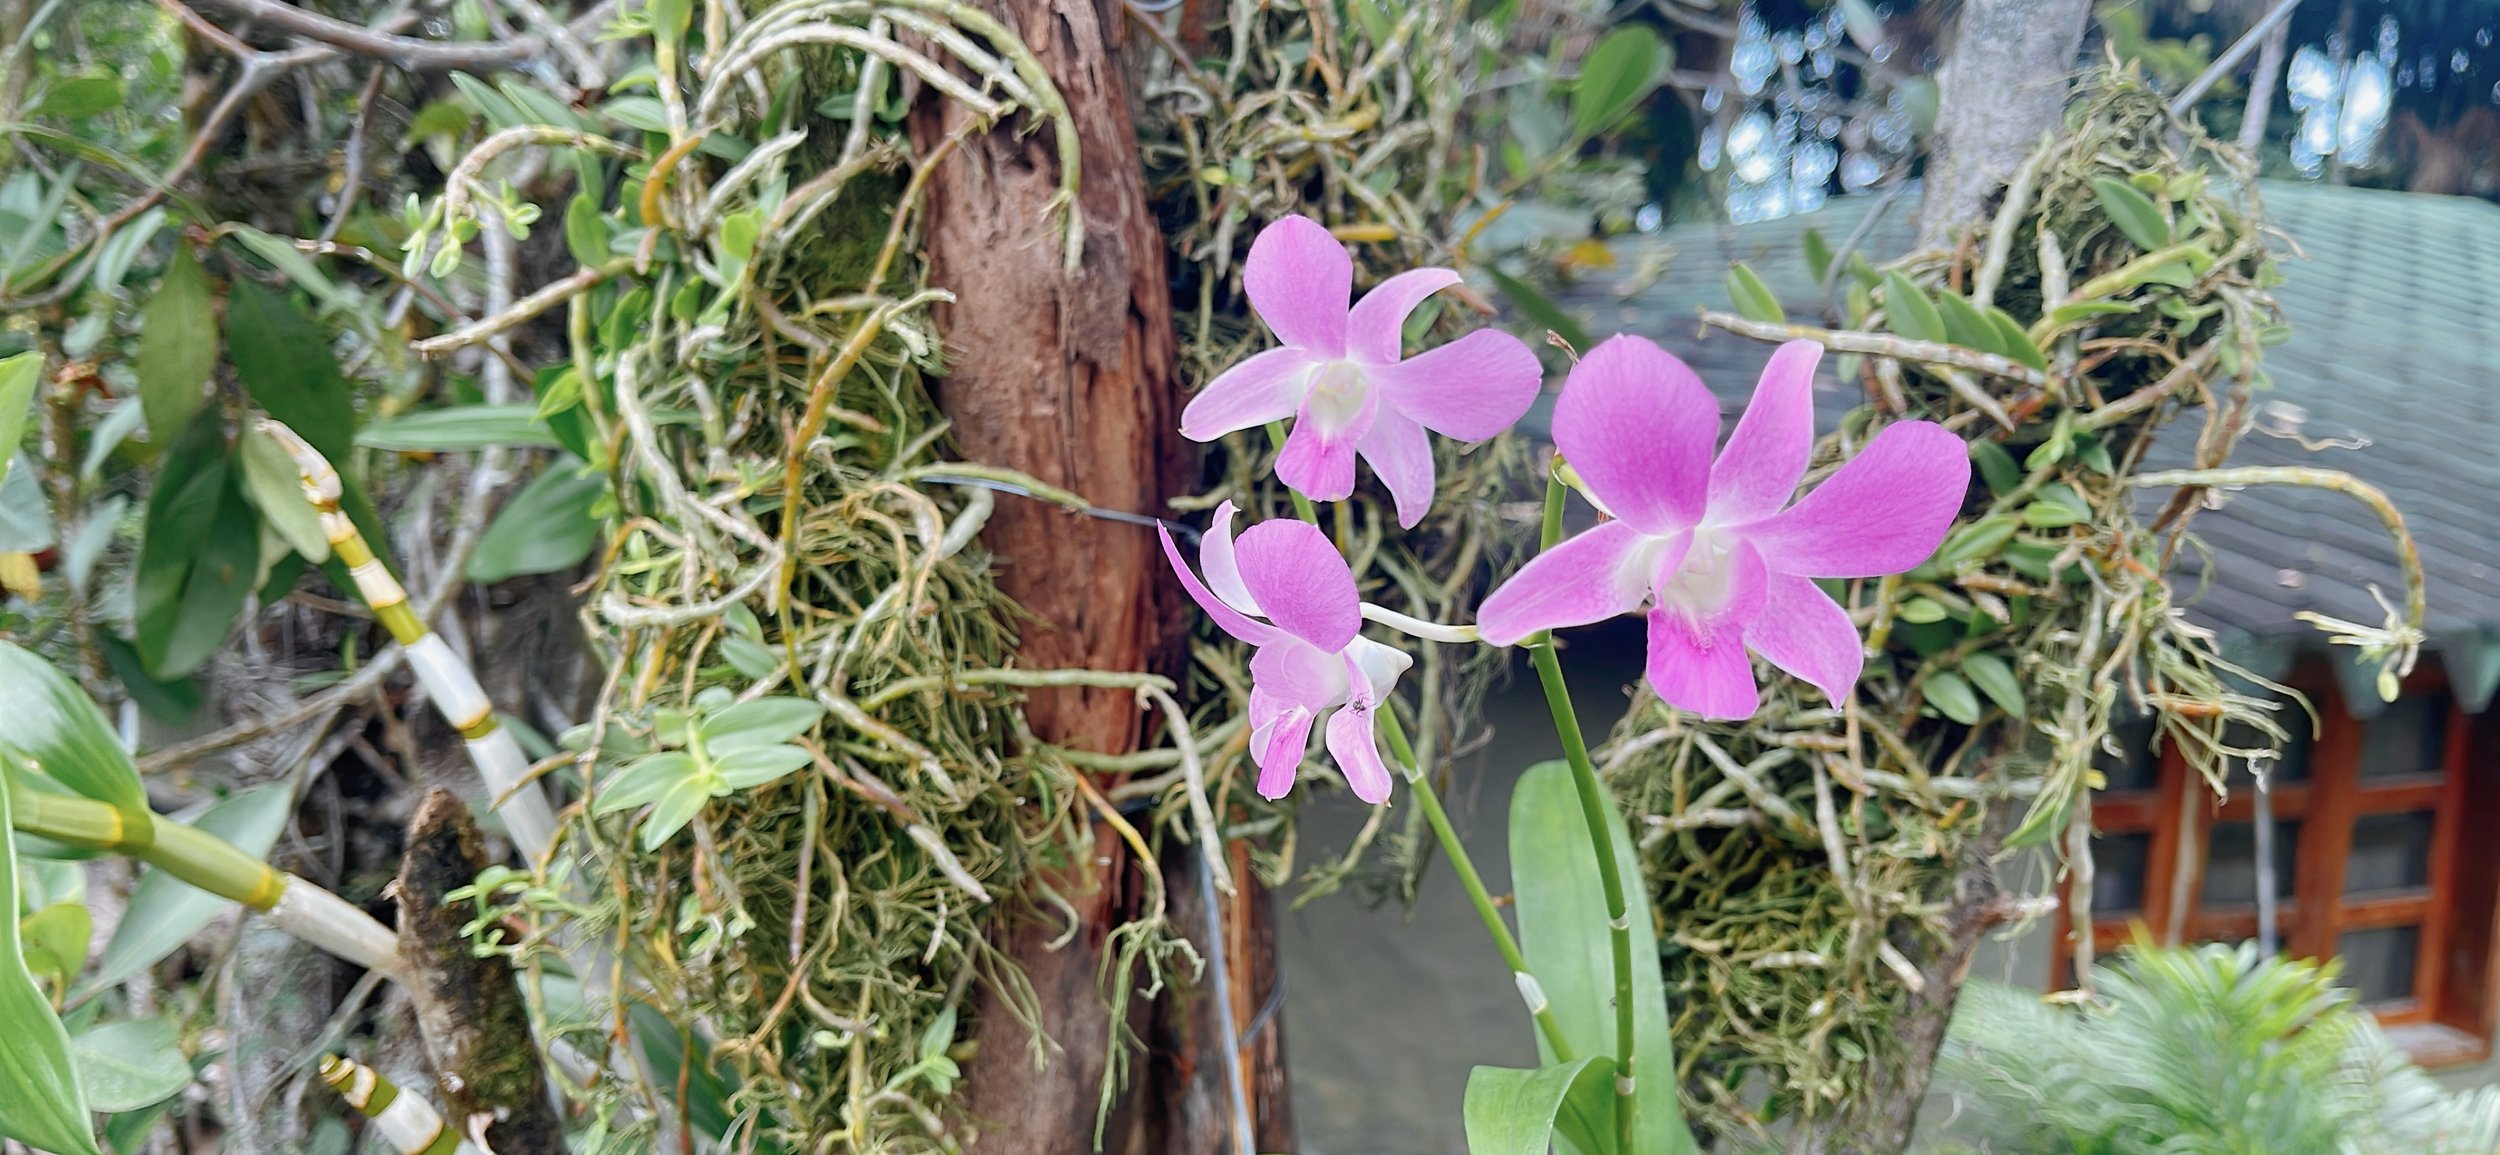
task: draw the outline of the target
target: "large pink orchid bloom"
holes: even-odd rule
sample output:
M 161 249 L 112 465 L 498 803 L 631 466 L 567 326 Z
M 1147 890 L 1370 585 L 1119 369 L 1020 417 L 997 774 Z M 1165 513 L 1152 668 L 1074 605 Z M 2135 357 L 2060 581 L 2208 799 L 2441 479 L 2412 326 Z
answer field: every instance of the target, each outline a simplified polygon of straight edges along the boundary
M 1388 798 L 1392 780 L 1375 742 L 1374 713 L 1412 662 L 1407 654 L 1360 636 L 1361 608 L 1354 577 L 1331 541 L 1318 528 L 1297 520 L 1272 520 L 1250 527 L 1235 541 L 1231 528 L 1235 507 L 1229 501 L 1219 506 L 1198 551 L 1204 583 L 1182 559 L 1168 530 L 1161 531 L 1164 552 L 1190 595 L 1224 631 L 1251 646 L 1250 749 L 1259 769 L 1258 792 L 1271 799 L 1283 797 L 1293 787 L 1312 727 L 1326 714 L 1326 746 L 1358 798 L 1376 804 Z
M 1713 463 L 1717 403 L 1689 367 L 1647 340 L 1620 335 L 1591 349 L 1570 374 L 1554 412 L 1554 441 L 1590 496 L 1614 518 L 1541 554 L 1483 602 L 1477 617 L 1484 640 L 1507 646 L 1541 629 L 1587 624 L 1649 605 L 1647 676 L 1662 700 L 1713 720 L 1748 718 L 1760 703 L 1747 649 L 1842 702 L 1863 668 L 1861 642 L 1849 614 L 1810 579 L 1880 576 L 1915 568 L 1934 552 L 1965 498 L 1970 470 L 1965 443 L 1943 427 L 1923 420 L 1893 423 L 1803 499 L 1789 503 L 1808 465 L 1814 439 L 1811 380 L 1821 349 L 1810 342 L 1790 342 L 1774 352 L 1751 403 Z
M 1353 494 L 1358 453 L 1390 489 L 1401 526 L 1414 526 L 1430 508 L 1436 469 L 1426 429 L 1469 442 L 1492 437 L 1523 417 L 1540 389 L 1542 371 L 1535 355 L 1522 341 L 1498 330 L 1481 329 L 1411 358 L 1401 359 L 1403 324 L 1424 299 L 1462 279 L 1448 268 L 1422 268 L 1393 276 L 1350 305 L 1353 266 L 1347 251 L 1322 225 L 1296 214 L 1265 227 L 1253 244 L 1243 273 L 1250 302 L 1283 346 L 1248 358 L 1219 375 L 1185 407 L 1182 434 L 1201 442 L 1291 416 L 1297 419 L 1277 461 L 1276 474 L 1291 488 L 1316 501 L 1341 500 Z

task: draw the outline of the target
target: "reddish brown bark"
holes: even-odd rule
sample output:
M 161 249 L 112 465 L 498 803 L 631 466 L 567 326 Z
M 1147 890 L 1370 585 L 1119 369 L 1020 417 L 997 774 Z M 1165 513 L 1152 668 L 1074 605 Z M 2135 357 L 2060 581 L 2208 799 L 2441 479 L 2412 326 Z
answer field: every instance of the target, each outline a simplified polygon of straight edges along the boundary
M 1086 225 L 1082 267 L 1073 278 L 1064 273 L 1056 146 L 1052 132 L 1009 123 L 975 139 L 941 164 L 928 186 L 931 281 L 958 295 L 936 311 L 951 359 L 939 396 L 966 459 L 1020 470 L 1112 509 L 1158 513 L 1168 488 L 1177 411 L 1173 332 L 1163 243 L 1147 205 L 1123 73 L 1112 38 L 1119 31 L 1117 0 L 983 0 L 1036 52 L 1064 98 L 1081 137 L 1078 211 Z M 1133 525 L 1083 518 L 1034 502 L 1002 501 L 983 538 L 1000 563 L 1002 586 L 1034 616 L 1022 633 L 1019 661 L 1027 668 L 1145 669 L 1164 639 L 1164 581 L 1153 535 Z M 1037 736 L 1103 753 L 1132 750 L 1141 720 L 1133 695 L 1117 690 L 1051 689 L 1033 693 L 1027 712 Z M 930 104 L 915 129 L 930 143 L 970 115 L 958 105 Z
M 1010 122 L 973 137 L 938 166 L 928 184 L 928 249 L 932 282 L 957 296 L 937 312 L 951 367 L 938 392 L 965 459 L 1022 471 L 1110 509 L 1160 513 L 1176 459 L 1174 349 L 1164 245 L 1147 205 L 1119 50 L 1119 0 L 976 0 L 1014 31 L 1042 62 L 1078 128 L 1080 177 L 1074 206 L 1054 206 L 1063 174 L 1053 131 Z M 1047 949 L 1064 925 L 1057 911 L 1002 910 L 1000 948 L 1024 970 L 1038 998 L 1048 1063 L 1034 1064 L 1035 1033 L 989 990 L 975 1002 L 977 1054 L 966 1071 L 965 1102 L 979 1155 L 1072 1155 L 1094 1149 L 1095 1113 L 1111 1044 L 1102 973 L 1109 931 L 1130 916 L 1130 857 L 1118 838 L 1097 826 L 1092 854 L 1060 871 L 1052 886 L 1073 904 L 1082 924 L 1070 943 Z M 1166 652 L 1172 618 L 1154 536 L 1134 525 L 1084 518 L 1032 501 L 1004 498 L 984 531 L 1004 588 L 1032 617 L 1020 630 L 1020 666 L 1147 670 Z M 1121 690 L 1037 690 L 1026 708 L 1034 733 L 1045 741 L 1109 754 L 1135 749 L 1142 719 L 1134 696 Z M 931 99 L 912 124 L 924 152 L 965 124 L 963 107 Z M 1072 276 L 1063 265 L 1064 212 L 1080 213 L 1086 233 L 1081 265 Z M 1104 1133 L 1106 1150 L 1138 1150 L 1133 1108 L 1124 1105 Z

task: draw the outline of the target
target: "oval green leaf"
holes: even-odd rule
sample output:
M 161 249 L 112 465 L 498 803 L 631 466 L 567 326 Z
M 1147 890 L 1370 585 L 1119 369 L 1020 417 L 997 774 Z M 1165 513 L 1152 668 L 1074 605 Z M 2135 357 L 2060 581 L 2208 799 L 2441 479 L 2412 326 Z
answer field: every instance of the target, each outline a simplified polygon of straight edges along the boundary
M 1940 312 L 1934 302 L 1905 275 L 1897 271 L 1885 275 L 1883 282 L 1883 303 L 1890 329 L 1896 334 L 1912 340 L 1939 342 L 1947 341 L 1949 336 Z
M 1970 683 L 1953 671 L 1938 671 L 1930 675 L 1924 683 L 1925 699 L 1947 718 L 1966 725 L 1976 723 L 1981 713 L 1981 705 Z
M 348 382 L 338 367 L 328 334 L 292 300 L 240 278 L 229 289 L 225 330 L 229 360 L 254 401 L 268 414 L 287 425 L 333 463 L 337 464 L 353 443 L 355 416 Z
M 1659 63 L 1667 49 L 1654 30 L 1644 24 L 1625 23 L 1604 35 L 1583 59 L 1581 72 L 1572 94 L 1572 115 L 1574 136 L 1584 140 L 1606 130 L 1638 107 L 1657 87 Z
M 1726 286 L 1737 312 L 1748 319 L 1771 324 L 1782 323 L 1786 320 L 1784 310 L 1775 294 L 1756 272 L 1746 263 L 1738 262 L 1730 266 L 1726 276 Z
M 783 696 L 762 698 L 733 705 L 706 716 L 699 723 L 697 729 L 709 751 L 716 753 L 743 747 L 777 745 L 807 732 L 825 713 L 824 707 L 811 700 Z
M 1978 652 L 1966 657 L 1960 667 L 1961 673 L 1996 705 L 2010 716 L 2020 718 L 2025 712 L 2025 696 L 2011 664 L 2004 657 L 1992 652 Z
M 2169 244 L 2171 237 L 2170 225 L 2162 211 L 2151 199 L 2128 182 L 2111 176 L 2098 176 L 2090 181 L 2096 199 L 2105 213 L 2126 237 L 2139 249 L 2148 252 L 2159 249 Z

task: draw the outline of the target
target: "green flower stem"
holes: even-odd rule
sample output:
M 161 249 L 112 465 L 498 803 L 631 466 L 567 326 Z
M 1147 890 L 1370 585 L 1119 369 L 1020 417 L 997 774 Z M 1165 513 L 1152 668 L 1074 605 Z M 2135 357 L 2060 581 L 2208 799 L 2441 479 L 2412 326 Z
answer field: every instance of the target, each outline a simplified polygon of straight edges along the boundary
M 1596 857 L 1610 928 L 1616 1038 L 1615 1058 L 1616 1134 L 1618 1151 L 1631 1153 L 1635 1108 L 1635 1007 L 1632 990 L 1632 937 L 1625 891 L 1605 811 L 1602 790 L 1549 633 L 1526 640 L 1571 770 L 1582 814 Z M 1565 488 L 1556 471 L 1549 471 L 1541 537 L 1542 548 L 1551 549 L 1561 538 Z
M 1319 524 L 1314 504 L 1305 495 L 1288 487 L 1288 491 L 1299 519 L 1314 525 Z M 1281 453 L 1288 434 L 1282 420 L 1269 422 L 1266 427 L 1274 447 Z
M 1529 1006 L 1533 1018 L 1556 1063 L 1570 1062 L 1574 1056 L 1559 1024 L 1528 967 L 1518 943 L 1497 908 L 1471 858 L 1450 823 L 1428 775 L 1422 773 L 1401 723 L 1386 705 L 1375 714 L 1386 726 L 1389 745 L 1440 845 Z

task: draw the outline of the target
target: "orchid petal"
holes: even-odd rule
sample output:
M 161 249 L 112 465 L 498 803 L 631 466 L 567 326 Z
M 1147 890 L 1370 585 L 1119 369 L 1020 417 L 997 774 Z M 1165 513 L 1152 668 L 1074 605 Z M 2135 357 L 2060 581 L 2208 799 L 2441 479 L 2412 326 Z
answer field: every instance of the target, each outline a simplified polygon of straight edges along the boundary
M 1272 800 L 1284 797 L 1295 783 L 1315 717 L 1311 710 L 1295 706 L 1279 710 L 1265 722 L 1254 727 L 1251 737 L 1251 751 L 1260 770 L 1256 787 L 1262 797 Z
M 1242 581 L 1236 559 L 1234 537 L 1231 524 L 1237 509 L 1230 500 L 1221 503 L 1214 512 L 1210 525 L 1201 538 L 1199 560 L 1205 582 L 1218 597 L 1246 615 L 1265 616 L 1263 611 Z
M 1292 415 L 1301 403 L 1313 359 L 1301 349 L 1289 346 L 1260 352 L 1220 374 L 1185 405 L 1179 429 L 1184 437 L 1203 443 L 1234 431 L 1256 427 Z
M 1637 609 L 1647 598 L 1662 551 L 1679 555 L 1690 546 L 1689 534 L 1666 540 L 1645 535 L 1625 521 L 1613 521 L 1562 542 L 1536 557 L 1484 600 L 1477 612 L 1480 637 L 1495 645 L 1511 645 L 1539 630 L 1588 624 Z
M 1813 374 L 1822 352 L 1820 344 L 1799 340 L 1780 345 L 1766 365 L 1751 401 L 1711 470 L 1708 506 L 1710 519 L 1721 524 L 1739 524 L 1761 519 L 1786 507 L 1807 467 L 1814 442 Z
M 1336 501 L 1351 496 L 1355 482 L 1355 462 L 1358 443 L 1376 417 L 1376 411 L 1366 412 L 1346 428 L 1332 432 L 1323 430 L 1320 422 L 1314 420 L 1307 397 L 1279 455 L 1275 468 L 1276 475 L 1291 488 L 1316 501 Z M 1376 398 L 1365 398 L 1365 410 L 1375 410 Z
M 1617 516 L 1646 533 L 1664 537 L 1698 524 L 1706 509 L 1711 455 L 1718 421 L 1716 401 L 1688 366 L 1647 339 L 1619 335 L 1592 348 L 1572 370 L 1555 408 L 1552 431 L 1558 447 L 1593 495 Z
M 1745 645 L 1780 669 L 1819 688 L 1835 706 L 1846 702 L 1863 668 L 1863 644 L 1848 611 L 1807 578 L 1774 572 L 1768 574 L 1763 609 L 1744 630 Z
M 1237 543 L 1240 572 L 1246 588 L 1275 625 L 1328 653 L 1340 652 L 1360 629 L 1359 597 L 1353 574 L 1328 537 L 1316 527 L 1294 519 L 1271 519 L 1244 531 Z
M 1191 598 L 1228 634 L 1241 641 L 1255 646 L 1264 645 L 1276 637 L 1278 631 L 1272 626 L 1247 617 L 1210 591 L 1182 559 L 1168 529 L 1158 525 L 1158 530 L 1165 555 Z
M 1331 715 L 1326 728 L 1326 745 L 1356 797 L 1364 802 L 1375 805 L 1386 801 L 1391 793 L 1392 781 L 1389 770 L 1378 752 L 1371 710 L 1348 707 Z
M 1352 260 L 1343 245 L 1323 226 L 1306 217 L 1291 214 L 1264 227 L 1253 243 L 1244 268 L 1244 285 L 1255 310 L 1282 342 L 1329 360 L 1344 354 L 1352 281 Z
M 1740 541 L 1729 556 L 1726 601 L 1713 608 L 1655 607 L 1648 616 L 1648 650 L 1646 672 L 1654 690 L 1669 704 L 1711 720 L 1738 720 L 1750 717 L 1758 706 L 1758 692 L 1746 653 L 1745 630 L 1762 614 L 1767 598 L 1767 572 L 1759 553 Z
M 1392 495 L 1400 528 L 1412 528 L 1428 512 L 1435 493 L 1435 465 L 1431 443 L 1423 426 L 1404 414 L 1385 407 L 1375 415 L 1373 425 L 1358 444 L 1358 450 Z
M 1741 531 L 1774 571 L 1810 577 L 1865 577 L 1899 573 L 1916 567 L 1934 553 L 1964 501 L 1969 485 L 1968 447 L 1958 436 L 1934 423 L 1912 420 L 1887 427 L 1848 463 L 1792 507 Z
M 1346 326 L 1346 353 L 1351 359 L 1369 364 L 1388 364 L 1398 362 L 1403 349 L 1403 329 L 1412 312 L 1430 295 L 1461 280 L 1458 274 L 1447 268 L 1428 267 L 1397 274 L 1380 283 L 1352 305 Z
M 1350 683 L 1355 688 L 1348 696 L 1360 699 L 1363 691 L 1367 691 L 1371 702 L 1384 701 L 1391 694 L 1398 679 L 1414 665 L 1413 657 L 1394 647 L 1359 636 L 1349 644 L 1342 656 L 1349 665 Z
M 1542 384 L 1542 368 L 1534 352 L 1516 337 L 1495 329 L 1481 329 L 1397 363 L 1371 366 L 1366 371 L 1388 408 L 1399 411 L 1448 437 L 1470 441 L 1493 437 L 1519 420 L 1533 404 Z
M 1341 655 L 1316 648 L 1292 637 L 1282 637 L 1255 650 L 1249 664 L 1255 694 L 1278 707 L 1300 706 L 1315 712 L 1344 703 L 1349 699 L 1349 681 Z

